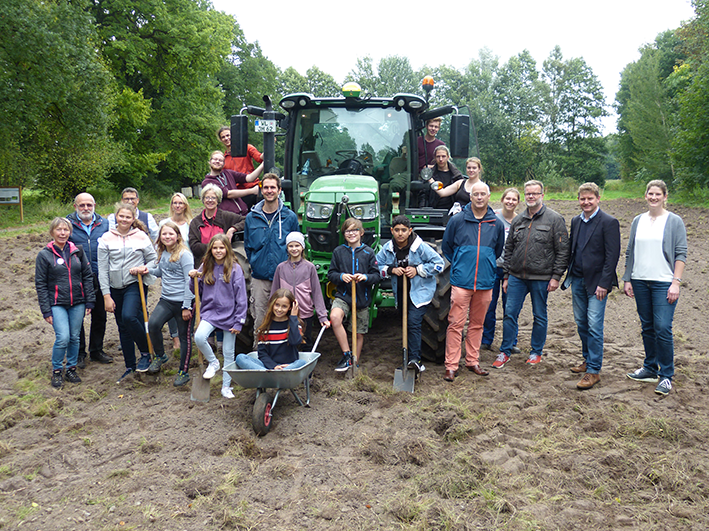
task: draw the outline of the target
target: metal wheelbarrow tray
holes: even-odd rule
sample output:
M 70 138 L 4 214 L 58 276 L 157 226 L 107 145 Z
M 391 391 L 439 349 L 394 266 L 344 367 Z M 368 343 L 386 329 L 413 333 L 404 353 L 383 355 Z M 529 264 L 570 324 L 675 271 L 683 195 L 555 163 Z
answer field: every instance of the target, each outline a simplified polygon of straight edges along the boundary
M 299 358 L 306 361 L 306 365 L 297 369 L 271 370 L 252 370 L 238 369 L 233 361 L 225 366 L 223 370 L 230 375 L 233 381 L 243 388 L 253 388 L 257 390 L 252 417 L 253 428 L 257 435 L 266 435 L 270 429 L 273 412 L 281 390 L 290 390 L 295 399 L 301 406 L 309 407 L 310 397 L 310 377 L 320 356 L 319 352 L 300 352 Z M 305 402 L 296 394 L 295 389 L 302 384 L 305 384 L 306 396 Z M 275 389 L 275 394 L 272 399 L 266 389 Z M 258 353 L 252 352 L 247 355 L 258 360 Z

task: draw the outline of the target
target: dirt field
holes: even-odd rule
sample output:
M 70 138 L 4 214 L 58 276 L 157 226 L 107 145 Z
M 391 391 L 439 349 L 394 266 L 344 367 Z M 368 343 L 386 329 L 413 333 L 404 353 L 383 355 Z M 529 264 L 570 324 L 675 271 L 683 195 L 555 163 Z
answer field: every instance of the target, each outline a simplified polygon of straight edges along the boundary
M 279 530 L 381 529 L 452 530 L 485 529 L 709 529 L 709 406 L 706 399 L 709 332 L 705 316 L 709 227 L 706 209 L 672 208 L 686 220 L 689 239 L 689 257 L 674 323 L 676 372 L 672 393 L 664 400 L 653 393 L 654 385 L 629 381 L 624 374 L 641 366 L 643 355 L 635 303 L 616 290 L 611 294 L 606 313 L 606 351 L 600 385 L 581 393 L 568 367 L 580 363 L 580 346 L 572 315 L 570 291 L 553 293 L 549 300 L 549 333 L 542 365 L 527 367 L 521 354 L 485 379 L 463 370 L 454 384 L 443 382 L 443 367 L 429 364 L 413 395 L 392 393 L 393 374 L 401 351 L 400 323 L 393 313 L 384 314 L 366 338 L 360 378 L 348 380 L 332 371 L 339 357 L 333 335 L 326 332 L 313 382 L 312 408 L 301 408 L 288 393 L 279 398 L 270 435 L 258 439 L 250 426 L 255 391 L 235 388 L 236 400 L 225 400 L 219 393 L 221 377 L 214 378 L 209 404 L 191 402 L 189 385 L 178 389 L 171 386 L 177 363 L 173 358 L 160 377 L 141 376 L 116 385 L 123 368 L 114 319 L 110 316 L 105 350 L 117 358 L 112 366 L 91 363 L 80 373 L 84 383 L 53 390 L 49 383 L 52 329 L 39 314 L 33 280 L 35 258 L 47 236 L 1 235 L 0 248 L 6 264 L 0 271 L 0 529 L 53 530 L 205 530 L 228 529 Z M 624 249 L 633 217 L 646 209 L 643 201 L 603 201 L 602 208 L 620 219 Z M 528 350 L 531 322 L 528 300 L 520 320 L 520 348 Z M 577 211 L 575 202 L 549 202 L 568 222 Z M 489 368 L 496 353 L 483 351 L 482 363 Z

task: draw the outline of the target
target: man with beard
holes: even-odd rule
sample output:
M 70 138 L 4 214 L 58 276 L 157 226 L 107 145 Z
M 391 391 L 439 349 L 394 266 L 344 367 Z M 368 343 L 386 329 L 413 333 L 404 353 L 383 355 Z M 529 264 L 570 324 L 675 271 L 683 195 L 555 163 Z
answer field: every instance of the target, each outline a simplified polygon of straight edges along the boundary
M 518 317 L 528 293 L 532 302 L 533 323 L 530 354 L 526 364 L 535 365 L 541 362 L 547 331 L 547 298 L 549 293 L 556 290 L 568 264 L 570 249 L 568 234 L 563 217 L 543 204 L 544 189 L 542 181 L 532 180 L 525 183 L 524 189 L 525 201 L 527 208 L 512 221 L 505 247 L 503 268 L 505 275 L 502 288 L 507 294 L 507 302 L 503 326 L 503 338 L 498 357 L 492 365 L 496 368 L 503 368 L 509 360 L 515 338 L 518 332 Z
M 73 226 L 73 230 L 69 240 L 77 246 L 81 247 L 91 264 L 95 293 L 100 293 L 98 279 L 98 262 L 97 257 L 98 239 L 109 230 L 109 224 L 106 219 L 95 213 L 95 200 L 89 193 L 82 193 L 77 195 L 74 202 L 75 212 L 68 215 L 67 218 Z M 91 322 L 88 345 L 89 355 L 91 360 L 107 364 L 113 362 L 113 358 L 103 351 L 103 344 L 106 327 L 106 314 L 103 297 L 97 296 L 94 308 L 91 313 Z M 80 346 L 77 366 L 81 369 L 85 368 L 86 353 L 86 336 L 82 325 L 80 333 Z

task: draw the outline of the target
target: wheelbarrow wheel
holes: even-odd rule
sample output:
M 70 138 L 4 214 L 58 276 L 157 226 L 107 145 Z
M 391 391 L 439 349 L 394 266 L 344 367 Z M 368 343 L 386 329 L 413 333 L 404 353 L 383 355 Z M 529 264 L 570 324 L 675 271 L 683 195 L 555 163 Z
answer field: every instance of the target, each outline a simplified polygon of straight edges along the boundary
M 270 430 L 272 418 L 272 397 L 266 392 L 261 392 L 257 398 L 253 406 L 252 423 L 255 433 L 259 436 L 265 436 Z

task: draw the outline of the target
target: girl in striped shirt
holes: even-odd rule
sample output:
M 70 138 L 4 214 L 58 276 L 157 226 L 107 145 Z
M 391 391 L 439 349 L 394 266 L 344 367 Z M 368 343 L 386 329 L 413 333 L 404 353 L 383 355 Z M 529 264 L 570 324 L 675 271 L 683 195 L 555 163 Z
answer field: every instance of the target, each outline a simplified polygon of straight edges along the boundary
M 258 338 L 258 360 L 244 354 L 239 354 L 236 359 L 236 364 L 240 369 L 257 370 L 270 370 L 297 369 L 303 367 L 307 362 L 300 360 L 298 347 L 303 340 L 302 331 L 302 323 L 298 317 L 298 304 L 292 292 L 287 289 L 277 289 L 270 298 L 265 318 L 257 330 Z

